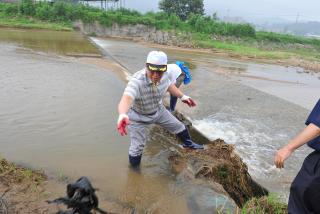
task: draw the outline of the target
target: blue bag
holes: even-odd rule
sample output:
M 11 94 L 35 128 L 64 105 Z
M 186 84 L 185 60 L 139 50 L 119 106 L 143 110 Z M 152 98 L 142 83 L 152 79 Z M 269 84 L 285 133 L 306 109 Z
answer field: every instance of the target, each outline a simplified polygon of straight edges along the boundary
M 308 125 L 311 123 L 312 123 L 317 126 L 320 127 L 320 98 L 310 114 L 305 124 Z M 318 151 L 320 151 L 320 136 L 319 136 L 308 142 L 308 146 Z
M 185 66 L 183 61 L 176 61 L 176 63 L 181 69 L 183 73 L 184 71 L 185 76 L 184 80 L 184 84 L 186 85 L 190 83 L 192 79 L 190 72 L 187 66 Z

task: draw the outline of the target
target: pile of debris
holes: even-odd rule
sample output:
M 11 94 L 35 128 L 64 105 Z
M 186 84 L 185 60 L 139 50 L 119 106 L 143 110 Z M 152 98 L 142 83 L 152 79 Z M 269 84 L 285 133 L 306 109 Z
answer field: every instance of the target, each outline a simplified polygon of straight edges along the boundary
M 240 207 L 243 207 L 245 203 L 252 198 L 256 198 L 268 195 L 268 191 L 253 180 L 248 172 L 247 165 L 242 160 L 239 155 L 235 153 L 234 146 L 227 144 L 221 139 L 211 141 L 204 136 L 198 131 L 191 126 L 191 122 L 180 113 L 175 111 L 175 116 L 189 127 L 192 138 L 197 143 L 206 145 L 204 150 L 181 149 L 178 145 L 182 143 L 177 139 L 175 135 L 169 133 L 163 129 L 157 126 L 152 127 L 151 132 L 158 133 L 157 136 L 158 141 L 162 141 L 168 143 L 170 146 L 171 153 L 169 156 L 169 160 L 173 169 L 176 173 L 180 173 L 186 170 L 190 171 L 194 178 L 203 179 L 207 181 L 215 187 L 221 185 L 226 194 Z

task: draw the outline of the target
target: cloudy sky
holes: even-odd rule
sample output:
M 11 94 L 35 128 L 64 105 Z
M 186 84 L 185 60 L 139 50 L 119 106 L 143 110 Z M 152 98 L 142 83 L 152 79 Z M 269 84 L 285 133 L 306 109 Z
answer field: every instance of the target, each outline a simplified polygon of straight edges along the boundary
M 216 12 L 221 19 L 225 16 L 234 16 L 232 17 L 240 16 L 250 21 L 254 21 L 262 19 L 281 19 L 291 21 L 298 21 L 298 22 L 307 20 L 312 21 L 320 21 L 320 0 L 225 0 L 221 1 L 217 0 L 204 0 L 204 4 L 206 13 L 210 15 Z M 158 4 L 159 0 L 122 0 L 122 2 L 125 2 L 126 7 L 143 12 L 154 10 L 152 11 L 158 11 Z

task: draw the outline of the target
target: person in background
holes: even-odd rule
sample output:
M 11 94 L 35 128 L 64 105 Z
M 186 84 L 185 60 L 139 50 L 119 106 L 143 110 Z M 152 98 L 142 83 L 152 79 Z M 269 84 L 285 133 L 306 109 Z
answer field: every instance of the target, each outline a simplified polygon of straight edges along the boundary
M 168 64 L 168 72 L 171 80 L 176 86 L 178 88 L 181 86 L 182 82 L 186 85 L 190 83 L 192 78 L 189 70 L 187 66 L 183 65 L 186 64 L 182 61 L 176 61 L 176 63 L 174 64 Z M 170 95 L 170 100 L 169 111 L 173 112 L 175 109 L 175 108 L 177 101 L 178 98 L 175 96 L 171 94 Z
M 183 143 L 182 145 L 184 148 L 197 149 L 204 149 L 203 145 L 196 144 L 192 141 L 188 130 L 185 125 L 171 114 L 163 105 L 162 100 L 167 91 L 180 99 L 190 107 L 194 107 L 196 104 L 191 98 L 183 94 L 171 81 L 167 72 L 167 55 L 161 51 L 151 51 L 147 57 L 145 68 L 135 73 L 128 83 L 118 106 L 118 110 L 119 116 L 117 124 L 118 131 L 122 136 L 127 134 L 126 127 L 128 125 L 130 133 L 129 161 L 132 167 L 136 167 L 140 165 L 143 151 L 146 141 L 146 130 L 148 125 L 153 124 L 158 124 L 170 132 L 177 135 Z
M 303 130 L 285 146 L 277 151 L 276 156 L 275 154 L 274 162 L 277 168 L 284 168 L 284 161 L 298 148 L 303 145 L 307 143 L 314 151 L 308 155 L 305 159 L 301 168 L 291 185 L 288 206 L 288 213 L 293 214 L 320 213 L 320 99 L 319 99 L 306 121 L 306 128 Z

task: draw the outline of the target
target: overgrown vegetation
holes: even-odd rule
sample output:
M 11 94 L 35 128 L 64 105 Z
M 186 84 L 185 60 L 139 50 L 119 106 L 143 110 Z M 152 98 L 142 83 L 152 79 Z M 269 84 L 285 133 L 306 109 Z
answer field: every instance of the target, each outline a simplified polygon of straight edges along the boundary
M 172 12 L 150 12 L 143 14 L 136 11 L 126 9 L 112 10 L 106 11 L 80 4 L 69 3 L 66 1 L 57 1 L 54 3 L 42 2 L 40 1 L 35 3 L 31 0 L 23 0 L 18 4 L 0 3 L 0 25 L 11 26 L 37 27 L 42 28 L 53 28 L 57 30 L 70 30 L 73 21 L 78 20 L 88 23 L 98 22 L 106 27 L 111 26 L 115 23 L 122 25 L 131 25 L 140 24 L 152 26 L 159 30 L 170 31 L 174 31 L 181 35 L 190 35 L 188 38 L 193 47 L 220 49 L 243 56 L 254 57 L 259 57 L 271 59 L 285 59 L 293 56 L 319 62 L 320 40 L 269 32 L 256 31 L 253 26 L 246 24 L 239 24 L 227 23 L 217 20 L 216 16 L 203 16 L 200 10 L 197 14 L 188 12 L 188 16 L 182 17 Z
M 18 4 L 0 3 L 0 13 L 2 17 L 5 16 L 13 18 L 24 17 L 35 18 L 42 21 L 68 23 L 80 19 L 85 22 L 90 23 L 97 21 L 106 26 L 110 26 L 114 23 L 117 23 L 121 25 L 130 24 L 143 24 L 156 27 L 158 29 L 167 30 L 174 29 L 184 32 L 188 32 L 208 34 L 214 34 L 228 36 L 247 37 L 245 36 L 254 37 L 255 35 L 255 31 L 253 27 L 248 24 L 234 24 L 221 22 L 209 16 L 203 16 L 199 14 L 193 14 L 189 15 L 187 20 L 183 20 L 178 16 L 174 14 L 167 15 L 165 12 L 151 12 L 144 14 L 132 10 L 124 9 L 105 11 L 80 4 L 73 4 L 62 1 L 58 1 L 52 4 L 45 2 L 41 2 L 35 3 L 31 0 L 23 0 Z

